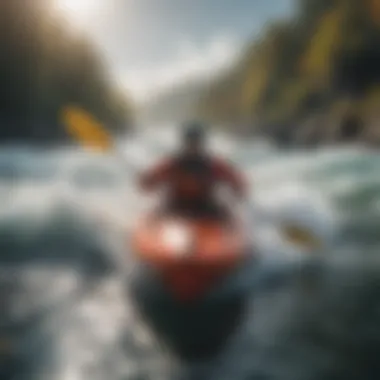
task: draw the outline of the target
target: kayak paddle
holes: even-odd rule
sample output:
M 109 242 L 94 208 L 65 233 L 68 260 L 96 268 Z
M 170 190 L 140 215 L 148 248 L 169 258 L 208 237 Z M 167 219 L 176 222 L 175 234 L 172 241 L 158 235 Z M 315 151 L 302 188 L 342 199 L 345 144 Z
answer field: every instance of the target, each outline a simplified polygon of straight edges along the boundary
M 99 151 L 112 151 L 114 144 L 109 133 L 107 133 L 103 125 L 92 116 L 80 108 L 75 106 L 68 106 L 63 109 L 62 116 L 62 120 L 68 133 L 72 136 L 84 146 Z
M 128 170 L 136 171 L 138 168 L 133 167 L 130 162 L 127 163 L 126 158 L 118 149 L 116 143 L 109 132 L 108 132 L 103 124 L 93 116 L 78 106 L 72 105 L 63 108 L 61 118 L 67 132 L 84 147 L 97 152 L 110 152 L 117 156 L 122 161 L 128 165 Z

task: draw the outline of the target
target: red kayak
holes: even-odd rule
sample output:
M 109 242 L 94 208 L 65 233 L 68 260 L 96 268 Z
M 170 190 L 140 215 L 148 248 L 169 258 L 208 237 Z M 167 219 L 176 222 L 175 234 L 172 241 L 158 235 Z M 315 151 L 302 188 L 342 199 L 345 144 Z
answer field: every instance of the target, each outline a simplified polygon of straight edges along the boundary
M 234 278 L 249 266 L 251 255 L 248 254 L 247 241 L 242 224 L 236 218 L 227 223 L 216 220 L 180 218 L 151 214 L 137 222 L 131 237 L 132 248 L 139 264 L 139 268 L 132 277 L 129 289 L 137 311 L 154 332 L 157 338 L 178 358 L 185 361 L 206 360 L 218 354 L 227 344 L 234 331 L 239 327 L 246 314 L 249 294 L 240 292 L 228 292 L 224 296 L 223 285 L 234 285 Z
M 206 292 L 236 268 L 245 259 L 247 250 L 247 240 L 240 222 L 236 219 L 228 223 L 210 219 L 196 219 L 188 220 L 178 217 L 159 216 L 152 214 L 139 221 L 132 234 L 132 248 L 140 261 L 153 267 L 159 274 L 167 288 L 179 301 L 188 302 L 203 296 Z

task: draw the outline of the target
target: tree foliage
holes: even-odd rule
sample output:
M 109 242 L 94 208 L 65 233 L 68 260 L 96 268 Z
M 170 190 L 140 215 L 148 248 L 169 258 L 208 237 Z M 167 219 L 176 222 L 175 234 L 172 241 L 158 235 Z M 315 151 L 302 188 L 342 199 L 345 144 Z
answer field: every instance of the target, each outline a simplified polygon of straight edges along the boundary
M 86 38 L 73 32 L 72 28 L 53 10 L 51 1 L 43 0 L 26 1 L 22 0 L 0 1 L 0 140 L 5 141 L 20 141 L 59 142 L 68 138 L 59 122 L 59 112 L 63 106 L 74 103 L 82 107 L 104 122 L 110 131 L 118 132 L 128 124 L 132 115 L 131 104 L 124 93 L 112 81 L 108 74 L 106 64 L 94 47 Z
M 251 123 L 251 132 L 272 133 L 276 130 L 290 129 L 287 133 L 296 134 L 303 122 L 318 115 L 335 115 L 336 105 L 343 101 L 350 105 L 344 109 L 355 109 L 358 117 L 366 122 L 369 116 L 368 109 L 372 110 L 371 116 L 377 106 L 380 110 L 380 100 L 374 88 L 378 89 L 380 81 L 380 0 L 298 0 L 298 11 L 292 20 L 274 23 L 268 27 L 259 40 L 255 40 L 247 49 L 242 59 L 229 75 L 217 81 L 201 101 L 200 113 L 211 121 L 224 124 L 227 120 L 230 125 L 238 125 L 242 122 Z M 370 103 L 371 107 L 356 107 L 357 102 Z

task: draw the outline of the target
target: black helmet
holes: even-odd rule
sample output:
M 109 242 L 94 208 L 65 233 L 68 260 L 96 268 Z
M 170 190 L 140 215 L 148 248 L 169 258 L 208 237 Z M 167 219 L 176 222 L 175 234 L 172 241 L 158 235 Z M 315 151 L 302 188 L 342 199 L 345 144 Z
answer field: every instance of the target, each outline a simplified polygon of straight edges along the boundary
M 206 129 L 204 124 L 198 121 L 192 121 L 184 124 L 182 136 L 182 140 L 185 142 L 203 142 L 206 137 Z

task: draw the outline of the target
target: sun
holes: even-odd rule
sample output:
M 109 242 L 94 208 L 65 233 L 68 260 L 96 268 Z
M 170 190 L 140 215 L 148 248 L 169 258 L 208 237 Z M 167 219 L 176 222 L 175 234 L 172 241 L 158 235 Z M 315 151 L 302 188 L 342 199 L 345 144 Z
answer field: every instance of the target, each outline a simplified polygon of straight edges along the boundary
M 57 8 L 71 18 L 72 17 L 76 19 L 84 19 L 91 15 L 97 7 L 97 0 L 56 0 L 56 4 Z

